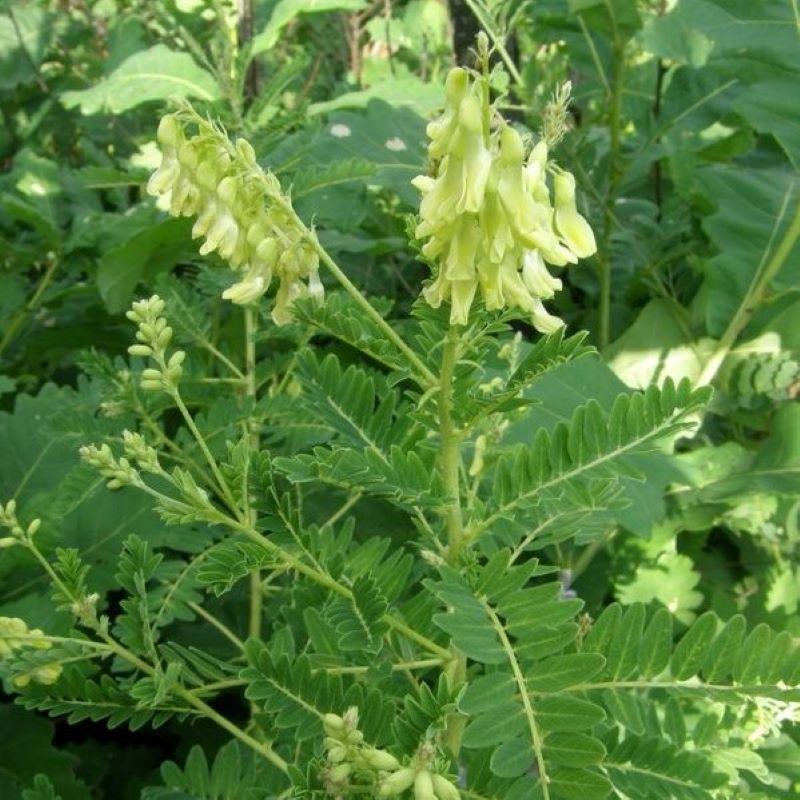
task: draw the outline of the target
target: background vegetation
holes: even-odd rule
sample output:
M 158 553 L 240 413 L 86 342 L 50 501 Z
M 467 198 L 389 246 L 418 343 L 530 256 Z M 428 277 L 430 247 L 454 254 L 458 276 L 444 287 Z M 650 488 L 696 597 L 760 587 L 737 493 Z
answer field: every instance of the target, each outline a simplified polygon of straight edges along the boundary
M 684 379 L 716 389 L 696 434 L 671 451 L 630 455 L 619 481 L 625 502 L 608 502 L 571 521 L 578 538 L 546 537 L 539 555 L 595 619 L 612 602 L 667 607 L 679 632 L 707 611 L 800 637 L 800 404 L 800 202 L 797 88 L 800 82 L 800 14 L 795 0 L 537 0 L 533 2 L 302 0 L 255 1 L 242 16 L 222 0 L 3 2 L 0 24 L 0 500 L 16 499 L 20 519 L 42 518 L 41 551 L 77 547 L 108 614 L 125 602 L 123 543 L 137 533 L 164 556 L 158 609 L 171 640 L 225 661 L 230 644 L 213 624 L 191 625 L 207 609 L 241 640 L 247 637 L 247 583 L 230 577 L 254 566 L 242 556 L 219 573 L 198 568 L 221 535 L 198 523 L 168 527 L 147 498 L 128 489 L 112 495 L 78 456 L 78 445 L 121 431 L 135 407 L 149 426 L 192 447 L 174 412 L 138 392 L 126 369 L 131 327 L 124 314 L 133 299 L 157 292 L 166 299 L 178 342 L 190 352 L 184 389 L 202 430 L 219 447 L 235 435 L 245 397 L 242 315 L 217 299 L 229 278 L 217 262 L 197 256 L 188 220 L 166 217 L 142 189 L 159 158 L 153 137 L 158 117 L 180 96 L 253 143 L 259 158 L 290 188 L 295 207 L 349 276 L 391 318 L 404 319 L 430 271 L 406 244 L 418 199 L 409 179 L 425 170 L 425 124 L 443 104 L 442 82 L 452 64 L 466 61 L 479 25 L 497 48 L 494 81 L 507 118 L 535 133 L 557 86 L 572 81 L 570 128 L 556 156 L 576 174 L 583 212 L 597 233 L 598 254 L 561 275 L 567 288 L 552 303 L 571 333 L 585 329 L 601 355 L 563 360 L 530 388 L 536 402 L 496 434 L 508 448 L 554 426 L 590 399 L 608 411 L 620 391 Z M 23 709 L 6 673 L 7 699 L 0 709 L 0 798 L 261 798 L 247 788 L 249 756 L 224 750 L 225 790 L 210 789 L 198 743 L 211 761 L 226 737 L 210 723 L 167 720 L 153 731 L 122 699 L 103 694 L 93 710 L 48 705 L 44 689 L 29 692 Z M 358 361 L 358 316 L 334 293 L 324 313 L 307 308 L 296 325 L 278 329 L 265 312 L 258 326 L 256 379 L 264 445 L 290 456 L 339 433 L 313 401 L 298 410 L 296 397 L 342 379 L 296 349 L 311 339 L 346 365 Z M 622 797 L 794 797 L 800 778 L 800 731 L 791 713 L 783 734 L 748 752 L 733 737 L 713 769 L 736 777 L 733 786 L 625 783 L 621 767 L 614 790 Z M 412 539 L 409 518 L 381 497 L 297 489 L 274 507 L 305 527 L 353 516 L 362 561 Z M 0 550 L 0 617 L 18 617 L 50 633 L 67 633 L 71 618 L 51 605 L 49 584 L 23 548 Z M 322 624 L 306 633 L 301 611 L 319 599 L 300 583 L 290 595 L 266 593 L 265 638 L 274 657 L 303 652 L 298 642 L 325 636 Z M 616 711 L 626 725 L 704 750 L 724 712 L 676 710 L 656 724 L 633 705 Z M 216 705 L 235 718 L 248 712 L 237 696 L 221 693 Z M 539 335 L 516 322 L 520 358 Z M 378 396 L 390 393 L 383 373 L 376 374 Z M 481 376 L 488 383 L 503 365 L 497 360 Z M 384 542 L 382 552 L 367 553 L 369 540 Z

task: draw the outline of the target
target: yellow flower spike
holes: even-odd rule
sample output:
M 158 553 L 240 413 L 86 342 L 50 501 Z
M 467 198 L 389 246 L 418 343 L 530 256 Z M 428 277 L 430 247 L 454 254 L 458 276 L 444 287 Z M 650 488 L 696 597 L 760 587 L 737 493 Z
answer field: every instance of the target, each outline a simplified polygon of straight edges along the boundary
M 525 141 L 515 129 L 501 122 L 496 133 L 487 136 L 486 121 L 492 116 L 482 78 L 472 78 L 469 72 L 460 69 L 450 73 L 446 89 L 447 103 L 443 115 L 428 126 L 429 152 L 433 160 L 434 174 L 419 176 L 412 182 L 421 192 L 420 217 L 415 233 L 422 242 L 422 255 L 439 266 L 435 280 L 423 288 L 424 299 L 435 308 L 448 299 L 451 304 L 451 324 L 466 324 L 476 292 L 480 290 L 486 308 L 493 311 L 514 306 L 531 315 L 534 326 L 541 331 L 553 331 L 564 323 L 546 312 L 541 300 L 551 299 L 563 284 L 549 273 L 546 264 L 565 266 L 594 251 L 594 236 L 575 208 L 574 186 L 565 185 L 557 172 L 554 209 L 548 184 L 548 141 L 541 139 L 526 158 Z
M 564 171 L 557 174 L 554 179 L 555 207 L 555 218 L 556 230 L 573 253 L 579 258 L 585 258 L 594 254 L 597 248 L 593 232 L 588 222 L 578 213 L 575 198 L 575 179 L 571 173 Z
M 243 138 L 232 144 L 222 131 L 187 110 L 163 118 L 156 136 L 163 152 L 162 163 L 148 182 L 148 191 L 158 197 L 157 205 L 175 216 L 198 216 L 192 230 L 192 237 L 203 240 L 199 249 L 201 256 L 216 251 L 241 277 L 223 292 L 224 298 L 240 305 L 255 302 L 268 290 L 274 274 L 280 281 L 273 317 L 280 325 L 291 321 L 290 303 L 297 297 L 305 295 L 319 299 L 325 294 L 318 273 L 318 256 L 313 248 L 305 244 L 306 228 L 287 210 L 290 200 L 282 194 L 277 178 L 259 168 L 253 147 Z M 190 127 L 196 131 L 193 136 L 188 133 Z

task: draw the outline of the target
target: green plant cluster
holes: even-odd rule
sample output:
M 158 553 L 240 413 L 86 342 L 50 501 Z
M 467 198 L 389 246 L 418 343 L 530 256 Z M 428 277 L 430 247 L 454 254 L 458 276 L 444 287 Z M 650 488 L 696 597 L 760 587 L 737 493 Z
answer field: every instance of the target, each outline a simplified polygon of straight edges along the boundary
M 800 193 L 796 93 L 800 72 L 800 11 L 785 0 L 157 0 L 4 0 L 0 12 L 0 794 L 1 800 L 459 800 L 790 800 L 800 793 Z

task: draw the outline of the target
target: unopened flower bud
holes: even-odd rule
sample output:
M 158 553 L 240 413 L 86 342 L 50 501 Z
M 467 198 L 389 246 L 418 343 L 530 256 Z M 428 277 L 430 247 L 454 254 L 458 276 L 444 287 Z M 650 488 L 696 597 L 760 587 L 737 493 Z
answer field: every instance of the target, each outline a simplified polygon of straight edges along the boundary
M 414 800 L 436 800 L 431 775 L 429 771 L 423 769 L 418 772 L 414 781 Z
M 394 797 L 402 793 L 414 784 L 416 774 L 414 769 L 408 767 L 399 770 L 388 776 L 380 782 L 378 792 L 378 797 Z
M 432 782 L 435 795 L 438 800 L 460 800 L 460 794 L 456 786 L 450 781 L 440 775 L 432 775 Z
M 386 751 L 375 748 L 365 748 L 361 753 L 362 758 L 367 765 L 373 769 L 383 771 L 393 771 L 400 768 L 400 762 L 391 754 Z
M 323 714 L 322 720 L 324 729 L 327 735 L 336 738 L 345 731 L 345 727 L 343 719 L 338 715 L 330 713 Z

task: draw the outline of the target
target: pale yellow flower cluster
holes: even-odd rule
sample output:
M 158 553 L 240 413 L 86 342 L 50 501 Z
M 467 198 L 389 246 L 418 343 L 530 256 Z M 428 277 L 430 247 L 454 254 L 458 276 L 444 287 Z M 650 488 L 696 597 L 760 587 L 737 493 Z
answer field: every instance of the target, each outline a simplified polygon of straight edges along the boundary
M 191 136 L 187 134 L 188 124 L 180 113 L 164 116 L 159 125 L 157 139 L 162 151 L 162 162 L 149 180 L 147 192 L 159 198 L 159 205 L 174 216 L 198 216 L 192 231 L 193 237 L 205 239 L 199 251 L 203 255 L 216 251 L 242 277 L 222 294 L 224 298 L 238 304 L 250 304 L 267 292 L 274 274 L 279 282 L 272 316 L 277 325 L 291 322 L 290 304 L 297 298 L 308 295 L 321 297 L 324 291 L 318 275 L 318 254 L 308 240 L 307 231 L 298 224 L 275 176 L 258 167 L 252 146 L 241 138 L 233 146 L 223 132 L 203 120 L 191 120 L 198 132 Z
M 441 117 L 428 125 L 429 155 L 436 168 L 434 176 L 418 176 L 413 183 L 422 193 L 417 237 L 426 240 L 422 253 L 440 266 L 435 280 L 424 289 L 425 299 L 435 308 L 448 299 L 451 304 L 451 323 L 465 324 L 478 288 L 488 310 L 516 307 L 530 313 L 536 329 L 550 333 L 564 323 L 546 311 L 542 301 L 552 298 L 563 284 L 548 272 L 546 264 L 563 266 L 594 254 L 596 247 L 591 227 L 576 209 L 574 176 L 548 162 L 547 142 L 539 141 L 527 157 L 521 136 L 503 121 L 495 132 L 490 129 L 489 99 L 481 78 L 474 81 L 466 70 L 458 68 L 451 70 L 446 83 L 446 109 Z M 550 198 L 547 175 L 553 173 L 554 203 Z

